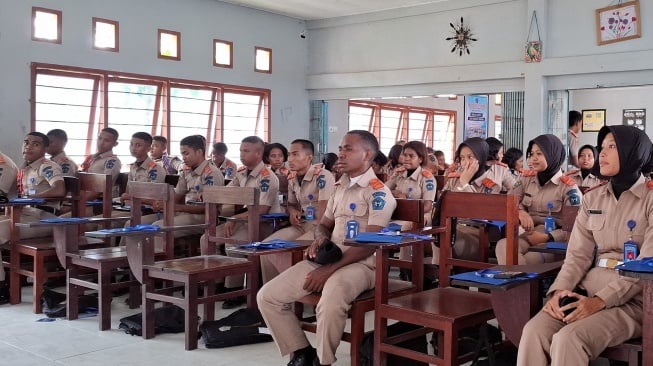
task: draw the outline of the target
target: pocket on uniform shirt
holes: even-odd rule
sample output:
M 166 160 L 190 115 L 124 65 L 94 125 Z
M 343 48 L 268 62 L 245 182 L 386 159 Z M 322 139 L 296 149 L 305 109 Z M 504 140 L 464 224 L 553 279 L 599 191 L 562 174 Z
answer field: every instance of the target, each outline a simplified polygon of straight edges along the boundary
M 591 231 L 597 231 L 602 230 L 605 224 L 605 216 L 603 215 L 590 214 L 588 220 L 587 228 Z

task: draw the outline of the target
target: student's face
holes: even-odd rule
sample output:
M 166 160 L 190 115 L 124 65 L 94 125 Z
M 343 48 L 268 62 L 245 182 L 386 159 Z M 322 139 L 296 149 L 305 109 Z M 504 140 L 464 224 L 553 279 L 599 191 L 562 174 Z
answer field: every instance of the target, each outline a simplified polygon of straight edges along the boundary
M 159 141 L 153 141 L 150 150 L 150 156 L 155 159 L 161 158 L 166 149 L 166 145 Z
M 272 149 L 271 149 L 268 155 L 268 159 L 270 163 L 271 168 L 273 169 L 277 169 L 281 168 L 284 164 L 284 156 L 282 151 L 278 148 L 274 148 Z
M 599 155 L 599 159 L 600 171 L 601 175 L 608 177 L 614 176 L 618 174 L 620 169 L 620 164 L 618 152 L 616 142 L 612 133 L 608 133 L 604 139 L 601 146 L 601 151 Z
M 519 170 L 523 169 L 523 164 L 524 160 L 523 157 L 520 157 L 515 163 L 515 170 L 519 171 Z
M 53 156 L 59 153 L 63 150 L 65 146 L 65 142 L 62 139 L 51 136 L 48 136 L 49 140 L 49 145 L 46 149 L 46 153 L 47 153 Z
M 100 153 L 104 153 L 109 151 L 118 144 L 113 135 L 107 132 L 100 132 L 97 139 L 97 152 Z
M 360 136 L 356 134 L 346 134 L 343 138 L 339 147 L 339 158 L 337 166 L 343 173 L 348 173 L 348 174 L 361 172 L 365 167 L 367 162 L 371 160 L 372 151 L 366 149 Z
M 204 155 L 204 151 L 200 149 L 194 149 L 191 147 L 185 145 L 181 145 L 180 147 L 182 158 L 185 164 L 192 168 L 195 168 L 201 164 L 205 159 Z
M 504 148 L 502 147 L 501 146 L 497 154 L 498 158 L 499 163 L 501 161 L 502 161 L 504 154 Z
M 466 168 L 468 165 L 477 160 L 476 156 L 475 155 L 471 149 L 467 146 L 463 146 L 460 150 L 460 164 L 462 168 Z
M 402 155 L 403 159 L 403 164 L 406 169 L 417 169 L 422 163 L 422 158 L 418 155 L 414 149 L 410 148 L 404 148 Z
M 579 154 L 578 159 L 579 164 L 582 169 L 590 169 L 594 166 L 595 158 L 591 149 L 586 149 L 581 150 Z
M 254 143 L 242 142 L 240 148 L 240 159 L 243 165 L 254 168 L 262 159 L 263 148 L 258 144 Z
M 529 163 L 531 168 L 535 171 L 539 173 L 545 171 L 548 166 L 546 159 L 543 153 L 537 144 L 533 144 L 532 146 Z
M 46 149 L 43 142 L 42 138 L 38 136 L 27 135 L 24 139 L 23 147 L 22 151 L 23 157 L 26 161 L 31 162 L 37 160 L 45 155 Z
M 441 156 L 436 156 L 437 162 L 440 167 L 444 167 L 446 164 L 445 158 L 444 155 L 439 155 Z
M 216 166 L 220 166 L 224 161 L 225 159 L 225 155 L 219 153 L 214 150 L 213 149 L 211 156 L 211 158 L 213 162 Z
M 130 151 L 131 155 L 137 159 L 137 161 L 143 161 L 147 156 L 152 146 L 144 140 L 139 138 L 132 138 L 130 142 Z
M 304 171 L 310 167 L 313 157 L 313 155 L 309 153 L 303 148 L 301 144 L 290 144 L 288 160 L 290 170 L 295 171 Z

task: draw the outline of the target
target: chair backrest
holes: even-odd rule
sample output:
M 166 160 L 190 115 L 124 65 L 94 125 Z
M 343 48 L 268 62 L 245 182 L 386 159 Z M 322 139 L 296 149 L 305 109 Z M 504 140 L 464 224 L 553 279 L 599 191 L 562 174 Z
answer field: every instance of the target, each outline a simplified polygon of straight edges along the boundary
M 567 231 L 565 232 L 571 233 L 574 224 L 579 210 L 579 206 L 572 206 L 564 205 L 562 208 L 562 230 Z
M 115 185 L 118 189 L 118 194 L 121 195 L 127 191 L 128 178 L 128 174 L 123 172 L 121 174 L 120 172 L 116 180 Z
M 488 263 L 456 259 L 452 257 L 451 237 L 455 227 L 456 218 L 464 218 L 506 221 L 505 231 L 507 243 L 507 264 L 517 264 L 518 244 L 518 228 L 519 224 L 518 213 L 518 197 L 514 195 L 469 193 L 444 191 L 441 199 L 440 216 L 441 220 L 440 225 L 446 228 L 444 238 L 440 243 L 440 264 L 439 279 L 441 288 L 449 285 L 449 273 L 454 266 L 475 269 L 487 268 L 493 265 Z
M 165 183 L 166 183 L 173 186 L 174 188 L 177 184 L 179 179 L 179 175 L 175 174 L 167 174 L 165 177 Z
M 427 200 L 417 199 L 396 199 L 397 205 L 392 215 L 392 220 L 409 221 L 415 223 L 414 228 L 419 230 L 425 226 L 424 217 L 424 207 Z
M 259 237 L 259 224 L 260 220 L 259 209 L 259 199 L 260 193 L 258 189 L 253 187 L 213 186 L 203 187 L 202 199 L 206 205 L 206 222 L 208 226 L 206 230 L 207 239 L 201 243 L 201 254 L 216 254 L 216 243 L 223 243 L 225 238 L 216 236 L 216 229 L 218 221 L 218 209 L 220 205 L 240 205 L 247 206 L 248 218 L 248 234 L 246 242 L 250 242 L 257 241 Z M 229 242 L 236 242 L 230 238 Z
M 78 172 L 77 177 L 79 181 L 79 193 L 87 192 L 101 195 L 102 203 L 102 217 L 106 218 L 111 217 L 112 207 L 112 192 L 111 175 L 91 173 Z M 78 201 L 77 209 L 80 216 L 84 216 L 86 211 L 86 202 Z M 109 223 L 106 224 L 108 228 Z

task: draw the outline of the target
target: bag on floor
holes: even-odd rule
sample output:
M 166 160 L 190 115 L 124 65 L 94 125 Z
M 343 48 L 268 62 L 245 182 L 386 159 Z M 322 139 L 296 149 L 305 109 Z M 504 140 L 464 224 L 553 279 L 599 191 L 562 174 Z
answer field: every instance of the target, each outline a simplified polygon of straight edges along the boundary
M 228 316 L 218 320 L 212 321 L 204 321 L 199 328 L 201 336 L 207 348 L 221 348 L 242 345 L 269 342 L 273 340 L 271 336 L 265 332 L 261 332 L 261 328 L 266 326 L 259 310 L 245 309 L 239 309 Z
M 41 296 L 42 312 L 49 318 L 59 318 L 66 317 L 67 313 L 67 305 L 66 303 L 67 295 L 45 288 Z M 78 313 L 97 313 L 98 305 L 98 301 L 97 296 L 91 295 L 83 295 L 79 297 L 78 304 Z
M 361 366 L 373 366 L 374 344 L 374 333 L 370 332 L 363 337 L 360 348 L 361 362 Z M 428 345 L 426 335 L 425 335 L 396 344 L 398 346 L 422 353 L 427 354 L 428 350 Z M 422 328 L 421 326 L 400 322 L 388 326 L 388 335 L 392 336 Z M 394 355 L 387 355 L 387 365 L 418 366 L 428 366 L 428 364 L 408 359 Z
M 179 333 L 185 331 L 185 314 L 184 309 L 174 305 L 170 305 L 157 308 L 154 311 L 155 334 L 172 333 Z M 139 313 L 120 319 L 119 329 L 124 330 L 126 334 L 141 336 L 142 334 L 142 313 Z

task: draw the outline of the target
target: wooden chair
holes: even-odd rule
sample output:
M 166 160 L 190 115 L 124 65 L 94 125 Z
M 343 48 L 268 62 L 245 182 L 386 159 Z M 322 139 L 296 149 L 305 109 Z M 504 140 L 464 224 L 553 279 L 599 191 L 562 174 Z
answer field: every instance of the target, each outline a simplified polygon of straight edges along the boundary
M 20 229 L 20 219 L 22 207 L 13 205 L 10 209 L 11 226 L 10 273 L 10 304 L 17 304 L 21 302 L 21 277 L 32 278 L 33 282 L 33 312 L 38 314 L 42 312 L 41 296 L 46 280 L 54 278 L 65 278 L 65 270 L 58 268 L 48 270 L 47 265 L 52 263 L 53 267 L 58 267 L 55 246 L 51 237 L 27 239 L 20 239 L 19 230 L 29 230 L 29 228 Z M 69 177 L 65 177 L 66 196 L 63 200 L 70 202 L 75 206 L 79 200 L 79 190 L 77 179 Z
M 130 261 L 130 266 L 142 283 L 143 309 L 143 338 L 148 339 L 154 337 L 154 305 L 156 300 L 174 304 L 185 309 L 185 350 L 197 349 L 198 331 L 198 305 L 204 304 L 203 320 L 213 320 L 215 316 L 215 302 L 238 296 L 248 296 L 248 307 L 256 308 L 255 300 L 258 277 L 258 270 L 251 261 L 243 258 L 235 258 L 214 254 L 218 251 L 215 244 L 224 242 L 225 238 L 215 236 L 219 204 L 247 205 L 249 209 L 248 226 L 248 237 L 250 242 L 258 238 L 259 222 L 258 206 L 259 192 L 256 188 L 244 187 L 204 187 L 202 197 L 206 207 L 206 226 L 207 243 L 202 243 L 200 256 L 155 262 L 153 255 L 153 244 L 151 238 L 126 237 Z M 247 285 L 244 289 L 221 294 L 214 294 L 216 279 L 239 274 L 247 274 Z M 154 285 L 157 280 L 182 282 L 184 291 L 179 297 L 172 288 L 156 289 Z M 133 186 L 129 188 L 132 194 L 141 194 L 140 189 L 134 190 Z M 167 245 L 172 245 L 172 235 L 168 235 Z M 202 285 L 204 292 L 200 295 L 198 289 Z
M 449 274 L 454 267 L 477 269 L 489 268 L 494 265 L 486 262 L 457 259 L 452 257 L 451 236 L 455 226 L 455 218 L 470 218 L 488 220 L 497 220 L 506 221 L 507 259 L 507 264 L 517 264 L 518 242 L 518 228 L 519 224 L 518 213 L 518 198 L 514 195 L 508 195 L 496 194 L 492 195 L 484 194 L 446 191 L 442 196 L 441 210 L 440 214 L 441 220 L 440 226 L 446 229 L 440 244 L 440 252 L 439 275 L 440 287 L 449 287 Z
M 360 350 L 361 343 L 365 333 L 365 313 L 375 310 L 375 290 L 371 289 L 360 294 L 351 305 L 349 312 L 351 320 L 351 331 L 343 333 L 342 340 L 350 343 L 350 365 L 359 365 L 361 361 Z M 398 259 L 388 259 L 389 266 L 410 269 L 412 270 L 412 282 L 390 279 L 387 290 L 389 297 L 394 297 L 413 292 L 421 291 L 423 287 L 423 274 L 424 270 L 422 245 L 412 245 L 413 255 L 412 261 L 402 261 Z M 408 199 L 397 199 L 397 207 L 393 213 L 392 220 L 413 221 L 415 229 L 424 227 L 424 200 Z M 317 329 L 314 316 L 302 318 L 303 305 L 317 306 L 322 294 L 313 293 L 299 300 L 296 311 L 303 321 L 302 329 L 315 333 Z

